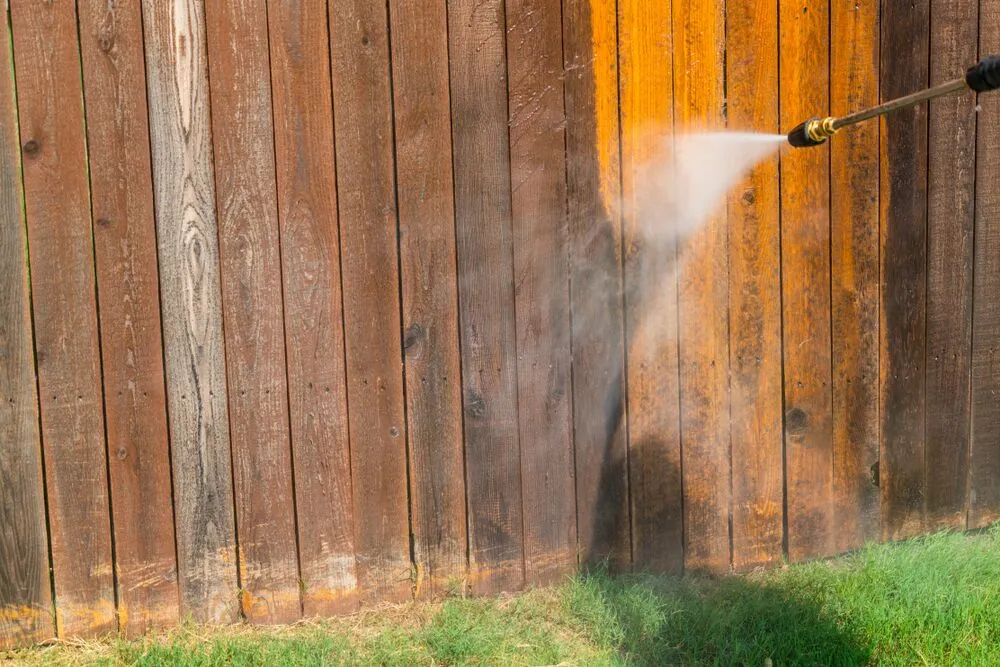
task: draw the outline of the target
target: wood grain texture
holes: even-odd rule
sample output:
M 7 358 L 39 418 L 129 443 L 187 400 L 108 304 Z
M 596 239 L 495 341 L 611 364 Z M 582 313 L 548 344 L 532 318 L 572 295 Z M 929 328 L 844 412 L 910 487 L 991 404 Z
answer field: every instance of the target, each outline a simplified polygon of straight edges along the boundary
M 559 0 L 506 0 L 506 7 L 512 203 L 517 348 L 518 405 L 523 508 L 525 576 L 527 585 L 548 585 L 575 571 L 577 563 L 577 535 L 572 416 L 568 232 L 566 204 L 565 123 L 563 84 L 562 14 Z
M 997 297 L 1000 292 L 1000 193 L 991 185 L 996 174 L 1000 172 L 1000 100 L 994 95 L 984 94 L 978 98 L 976 168 L 975 233 L 971 423 L 971 443 L 969 467 L 968 528 L 973 529 L 983 528 L 1000 519 L 1000 301 Z M 1000 52 L 1000 3 L 995 0 L 980 0 L 979 53 L 983 55 Z
M 679 402 L 676 240 L 658 233 L 663 218 L 658 200 L 657 169 L 673 138 L 673 40 L 670 1 L 622 0 L 619 4 L 619 56 L 624 264 L 624 299 L 627 371 L 629 475 L 633 562 L 636 568 L 677 574 L 683 570 L 683 528 Z
M 11 14 L 23 163 L 24 197 L 27 219 L 41 417 L 55 591 L 57 633 L 62 637 L 88 637 L 116 631 L 115 601 L 95 275 L 77 24 L 75 5 L 67 3 L 14 3 Z
M 976 94 L 970 90 L 944 97 L 929 102 L 927 224 L 926 405 L 925 531 L 935 531 L 947 528 L 965 529 L 971 414 L 971 374 L 973 257 L 976 175 Z M 930 60 L 930 85 L 941 84 L 963 74 L 977 60 L 978 0 L 936 0 L 931 5 Z
M 783 556 L 783 525 L 782 358 L 780 212 L 779 170 L 777 155 L 756 166 L 742 183 L 730 191 L 728 203 L 729 236 L 730 346 L 733 568 L 740 572 L 779 564 Z M 778 5 L 770 0 L 727 0 L 727 104 L 729 129 L 773 133 L 778 131 Z
M 567 179 L 571 281 L 574 444 L 575 448 L 578 536 L 580 555 L 583 565 L 596 565 L 606 560 L 614 569 L 628 566 L 632 558 L 628 505 L 628 461 L 625 401 L 621 201 L 620 132 L 617 63 L 616 9 L 614 0 L 568 0 L 563 3 Z
M 334 0 L 329 4 L 339 212 L 340 218 L 352 474 L 355 500 L 359 586 L 366 599 L 403 600 L 411 595 L 411 571 L 407 504 L 406 435 L 398 281 L 397 226 L 393 156 L 393 132 L 387 15 L 386 5 L 362 0 Z
M 470 583 L 474 592 L 485 593 L 521 588 L 524 580 L 522 510 L 518 424 L 516 342 L 511 207 L 504 5 L 498 0 L 454 0 L 448 4 L 452 119 L 462 359 L 462 376 L 469 530 Z
M 902 539 L 919 533 L 923 525 L 925 489 L 925 384 L 927 253 L 927 152 L 928 122 L 926 103 L 884 117 L 880 122 L 882 162 L 880 197 L 881 232 L 880 395 L 881 448 L 880 471 L 883 539 Z M 882 1 L 880 92 L 885 101 L 923 89 L 928 84 L 929 0 L 900 3 Z
M 781 159 L 782 292 L 788 559 L 794 561 L 823 556 L 833 553 L 833 467 L 830 257 L 829 147 L 824 146 L 806 150 L 784 152 Z M 780 89 L 781 131 L 785 133 L 812 115 L 827 115 L 829 99 L 828 9 L 802 0 L 782 0 L 780 7 Z
M 879 335 L 879 123 L 870 121 L 841 132 L 831 144 L 831 226 L 833 407 L 835 526 L 835 549 L 841 553 L 878 539 L 880 514 L 877 472 L 879 457 Z M 830 112 L 839 115 L 878 104 L 879 41 L 877 0 L 835 0 L 831 5 Z
M 301 614 L 291 460 L 280 256 L 266 7 L 264 0 L 207 1 L 206 19 L 224 323 L 242 610 L 250 622 L 286 624 L 298 619 Z
M 728 384 L 729 347 L 728 310 L 729 293 L 727 220 L 724 209 L 679 246 L 679 317 L 682 460 L 684 495 L 685 568 L 722 573 L 730 569 L 730 410 Z M 675 127 L 679 134 L 724 128 L 724 69 L 722 56 L 725 31 L 725 1 L 700 2 L 675 0 L 673 7 L 673 33 L 686 36 L 675 43 L 674 77 Z
M 173 516 L 154 213 L 140 5 L 117 5 L 90 0 L 78 3 L 86 110 L 87 136 L 100 310 L 107 430 L 111 483 L 119 623 L 123 634 L 134 637 L 175 624 L 179 617 L 179 597 Z
M 326 0 L 308 0 L 298 3 L 276 2 L 268 6 L 275 138 L 277 197 L 280 224 L 288 378 L 303 609 L 307 616 L 353 611 L 358 601 L 355 556 L 354 509 L 351 479 L 340 262 L 327 12 Z
M 150 129 L 165 359 L 175 507 L 175 524 L 182 614 L 202 622 L 231 622 L 239 614 L 236 549 L 217 232 L 203 5 L 192 0 L 147 0 L 142 3 L 145 41 L 148 105 L 151 110 Z
M 51 607 L 51 591 L 35 368 L 27 258 L 27 242 L 22 203 L 22 187 L 18 123 L 8 22 L 0 21 L 0 221 L 0 278 L 5 286 L 0 292 L 0 651 L 33 644 L 52 638 L 54 630 Z
M 457 272 L 448 56 L 447 7 L 441 0 L 392 0 L 389 4 L 392 29 L 392 74 L 395 117 L 403 320 L 413 545 L 417 574 L 416 596 L 453 591 L 466 574 L 468 537 L 464 467 Z

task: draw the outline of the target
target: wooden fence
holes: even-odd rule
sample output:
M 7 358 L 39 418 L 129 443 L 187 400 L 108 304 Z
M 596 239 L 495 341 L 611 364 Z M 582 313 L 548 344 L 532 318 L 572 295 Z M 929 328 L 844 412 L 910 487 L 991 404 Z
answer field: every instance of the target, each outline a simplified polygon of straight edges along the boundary
M 958 76 L 983 53 L 1000 50 L 1000 0 L 551 0 L 143 0 L 12 0 L 0 42 L 0 647 L 121 630 L 131 636 L 191 617 L 200 621 L 274 623 L 349 611 L 363 604 L 459 592 L 488 593 L 550 582 L 605 558 L 617 569 L 745 571 L 939 529 L 984 526 L 1000 514 L 1000 198 L 990 186 L 1000 169 L 1000 97 L 958 95 L 844 132 L 822 148 L 784 152 L 756 168 L 707 227 L 677 247 L 644 242 L 641 166 L 655 156 L 655 137 L 704 128 L 784 132 L 812 114 L 845 112 Z M 668 271 L 653 295 L 641 275 L 650 263 Z

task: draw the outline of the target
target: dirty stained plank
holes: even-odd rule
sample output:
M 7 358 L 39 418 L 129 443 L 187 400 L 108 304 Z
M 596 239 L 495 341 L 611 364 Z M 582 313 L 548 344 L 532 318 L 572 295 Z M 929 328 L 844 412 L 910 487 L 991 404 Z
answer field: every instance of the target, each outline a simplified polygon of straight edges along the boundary
M 67 3 L 14 3 L 11 15 L 23 167 L 24 197 L 30 254 L 32 297 L 54 581 L 57 634 L 62 637 L 94 637 L 117 629 L 98 323 L 83 101 L 75 6 Z
M 236 620 L 239 611 L 229 423 L 222 318 L 214 171 L 210 117 L 204 10 L 202 4 L 188 0 L 142 2 L 145 43 L 148 106 L 157 112 L 150 115 L 150 132 L 171 449 L 181 613 L 201 622 L 225 623 Z
M 347 418 L 347 400 L 336 183 L 328 30 L 325 0 L 308 0 L 298 3 L 277 2 L 268 6 L 278 214 L 280 225 L 288 383 L 303 610 L 305 617 L 354 611 L 358 602 L 355 556 L 355 530 Z

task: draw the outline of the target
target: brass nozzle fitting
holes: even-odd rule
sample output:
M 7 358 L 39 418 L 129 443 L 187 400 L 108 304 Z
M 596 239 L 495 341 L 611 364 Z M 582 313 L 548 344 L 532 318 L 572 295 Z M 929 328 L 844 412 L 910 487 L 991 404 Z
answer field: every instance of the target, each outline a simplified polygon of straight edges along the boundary
M 809 121 L 806 126 L 806 135 L 816 144 L 820 144 L 836 134 L 838 130 L 834 125 L 835 118 L 831 117 L 827 117 L 822 119 L 814 119 Z

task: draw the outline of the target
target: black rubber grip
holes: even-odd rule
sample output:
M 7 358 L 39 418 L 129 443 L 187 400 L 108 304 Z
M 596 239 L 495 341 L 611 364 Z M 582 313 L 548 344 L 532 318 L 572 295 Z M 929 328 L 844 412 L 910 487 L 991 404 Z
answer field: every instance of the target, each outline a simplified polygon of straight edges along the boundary
M 807 127 L 810 122 L 820 120 L 817 118 L 811 118 L 798 125 L 788 133 L 787 138 L 790 145 L 797 148 L 811 147 L 821 145 L 826 140 L 816 141 L 809 137 L 807 131 Z
M 966 76 L 966 82 L 970 88 L 978 92 L 987 92 L 995 90 L 1000 87 L 1000 56 L 992 55 L 984 58 L 976 65 L 968 70 Z

